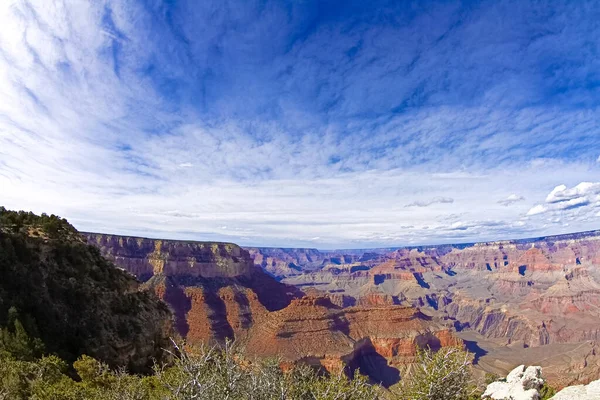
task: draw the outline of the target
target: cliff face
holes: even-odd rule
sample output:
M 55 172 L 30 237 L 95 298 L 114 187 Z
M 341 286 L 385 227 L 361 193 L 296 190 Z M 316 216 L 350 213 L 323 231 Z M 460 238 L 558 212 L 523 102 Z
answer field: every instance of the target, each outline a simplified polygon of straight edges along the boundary
M 302 294 L 298 289 L 280 283 L 266 274 L 261 268 L 255 266 L 247 251 L 234 244 L 228 243 L 176 241 L 84 233 L 85 239 L 100 250 L 103 255 L 136 276 L 154 290 L 174 311 L 176 331 L 189 340 L 199 342 L 222 341 L 227 338 L 244 337 L 256 319 L 266 312 L 280 309 L 288 305 L 292 299 Z
M 321 252 L 315 249 L 287 248 L 246 248 L 255 264 L 276 278 L 287 276 L 299 275 L 305 272 L 319 269 L 325 265 L 330 264 L 337 265 L 335 264 L 349 263 L 358 260 L 359 256 L 346 254 L 341 256 L 336 253 Z
M 154 360 L 161 361 L 165 356 L 163 349 L 168 348 L 168 337 L 173 335 L 171 315 L 167 306 L 151 292 L 142 289 L 135 278 L 102 257 L 96 248 L 86 245 L 72 226 L 57 217 L 37 216 L 27 213 L 17 213 L 0 209 L 0 327 L 7 323 L 7 315 L 16 310 L 24 320 L 29 320 L 30 334 L 37 336 L 44 342 L 46 352 L 56 354 L 68 361 L 73 361 L 82 354 L 87 354 L 103 361 L 114 367 L 125 367 L 135 372 L 146 372 L 152 367 Z
M 97 247 L 103 255 L 136 276 L 143 282 L 155 275 L 200 277 L 207 278 L 217 277 L 222 278 L 229 278 L 252 275 L 254 268 L 253 263 L 248 253 L 235 244 L 227 243 L 172 241 L 99 234 L 82 233 L 87 241 Z

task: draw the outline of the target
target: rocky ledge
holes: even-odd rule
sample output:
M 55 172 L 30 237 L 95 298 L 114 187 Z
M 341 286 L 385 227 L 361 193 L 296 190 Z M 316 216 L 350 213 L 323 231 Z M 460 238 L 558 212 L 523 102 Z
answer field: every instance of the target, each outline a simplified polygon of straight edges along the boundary
M 542 368 L 538 366 L 530 366 L 520 365 L 511 371 L 506 378 L 500 381 L 489 383 L 481 399 L 502 400 L 538 400 L 542 398 L 545 380 L 542 376 Z M 567 387 L 563 389 L 550 398 L 550 400 L 596 400 L 600 399 L 600 380 L 596 380 L 586 385 L 580 385 Z

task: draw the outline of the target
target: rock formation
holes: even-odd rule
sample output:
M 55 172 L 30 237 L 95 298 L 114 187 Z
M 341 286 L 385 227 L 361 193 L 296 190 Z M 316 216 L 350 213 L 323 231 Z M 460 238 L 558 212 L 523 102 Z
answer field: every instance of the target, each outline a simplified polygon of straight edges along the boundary
M 596 400 L 600 399 L 600 379 L 592 382 L 587 385 L 581 385 L 573 386 L 565 388 L 552 397 L 551 400 Z
M 436 350 L 444 346 L 462 346 L 462 341 L 456 337 L 443 325 L 436 323 L 417 309 L 399 306 L 361 307 L 363 306 L 344 308 L 336 306 L 326 297 L 307 297 L 294 300 L 288 307 L 268 315 L 260 323 L 255 325 L 250 332 L 246 348 L 250 353 L 263 356 L 281 356 L 284 361 L 291 362 L 303 361 L 335 373 L 346 368 L 354 369 L 358 368 L 376 381 L 388 386 L 397 382 L 399 378 L 399 372 L 414 362 L 417 348 L 429 348 Z
M 542 368 L 538 366 L 525 367 L 525 365 L 520 365 L 511 371 L 506 378 L 489 384 L 482 396 L 482 399 L 505 400 L 538 400 L 543 397 L 548 398 L 549 394 L 544 392 L 544 379 L 542 376 Z M 596 380 L 586 385 L 577 385 L 564 388 L 548 399 L 552 400 L 596 400 L 600 399 L 600 380 Z
M 523 364 L 512 370 L 508 375 L 504 381 L 500 381 L 494 382 L 488 385 L 481 399 L 506 400 L 539 400 L 539 391 L 542 387 L 544 383 L 542 376 L 542 369 L 538 366 L 531 366 L 526 368 Z
M 284 322 L 287 314 L 282 311 L 289 305 L 290 311 L 300 306 L 291 301 L 307 293 L 309 299 L 320 298 L 341 309 L 417 307 L 436 320 L 450 322 L 479 354 L 476 361 L 479 367 L 495 373 L 506 372 L 516 365 L 535 360 L 541 354 L 546 355 L 540 362 L 546 369 L 551 383 L 560 386 L 588 380 L 600 369 L 600 358 L 595 351 L 600 335 L 600 242 L 600 231 L 525 240 L 391 249 L 378 249 L 322 252 L 314 249 L 277 249 L 249 248 L 247 252 L 232 244 L 166 241 L 87 234 L 89 242 L 99 247 L 102 253 L 152 286 L 175 309 L 178 332 L 196 340 L 251 337 L 259 321 L 271 321 L 277 314 Z M 323 305 L 307 300 L 315 313 L 324 312 Z M 311 355 L 322 361 L 324 356 L 316 350 Z M 350 353 L 339 350 L 337 358 Z M 354 342 L 361 338 L 349 337 Z
M 248 252 L 231 243 L 174 241 L 94 234 L 83 234 L 89 243 L 98 247 L 103 255 L 136 276 L 155 291 L 173 309 L 177 331 L 190 341 L 221 341 L 244 336 L 255 320 L 269 311 L 275 311 L 288 305 L 292 299 L 302 294 L 298 289 L 278 282 L 252 263 Z

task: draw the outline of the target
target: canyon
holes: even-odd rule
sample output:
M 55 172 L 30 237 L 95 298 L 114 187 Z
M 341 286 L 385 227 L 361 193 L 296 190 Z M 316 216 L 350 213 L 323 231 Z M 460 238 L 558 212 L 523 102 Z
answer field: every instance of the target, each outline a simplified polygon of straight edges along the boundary
M 467 244 L 378 249 L 321 251 L 314 249 L 242 248 L 234 244 L 159 240 L 86 233 L 85 238 L 111 261 L 135 275 L 171 306 L 176 316 L 175 325 L 180 334 L 193 342 L 230 339 L 241 341 L 250 353 L 260 356 L 282 355 L 284 362 L 305 362 L 331 371 L 343 369 L 365 371 L 375 381 L 390 385 L 409 369 L 418 348 L 455 345 L 464 346 L 474 353 L 474 365 L 482 372 L 504 374 L 519 364 L 541 364 L 549 381 L 556 386 L 587 382 L 599 376 L 600 296 L 600 231 L 539 238 Z
M 384 301 L 365 301 L 350 307 L 340 305 L 337 297 L 315 290 L 304 291 L 296 286 L 280 282 L 253 261 L 250 252 L 230 243 L 172 241 L 83 233 L 88 243 L 98 248 L 104 257 L 135 276 L 169 305 L 174 315 L 174 325 L 179 335 L 191 344 L 220 343 L 235 339 L 251 357 L 279 357 L 283 365 L 301 362 L 330 373 L 344 372 L 351 375 L 358 369 L 373 381 L 388 387 L 398 382 L 402 373 L 409 372 L 420 348 L 438 349 L 444 346 L 464 346 L 463 341 L 455 335 L 451 323 L 422 313 L 418 308 Z

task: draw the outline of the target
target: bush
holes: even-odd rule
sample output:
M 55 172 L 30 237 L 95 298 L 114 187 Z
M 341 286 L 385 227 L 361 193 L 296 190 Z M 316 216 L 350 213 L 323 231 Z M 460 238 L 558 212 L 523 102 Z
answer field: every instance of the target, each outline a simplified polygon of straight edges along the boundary
M 199 399 L 238 399 L 261 400 L 297 399 L 342 400 L 367 400 L 379 398 L 380 389 L 369 384 L 364 377 L 358 375 L 353 379 L 349 379 L 342 373 L 331 376 L 320 376 L 308 366 L 296 366 L 285 372 L 281 369 L 278 360 L 252 361 L 245 358 L 239 348 L 227 342 L 223 349 L 201 347 L 196 353 L 189 353 L 180 346 L 176 346 L 178 353 L 175 357 L 175 365 L 167 370 L 158 369 L 156 374 L 158 381 L 166 387 L 169 393 L 169 399 L 180 400 L 192 398 Z
M 28 228 L 39 228 L 48 238 L 57 239 L 66 236 L 76 234 L 76 230 L 69 224 L 67 220 L 53 214 L 49 216 L 44 213 L 38 216 L 31 212 L 7 210 L 5 207 L 0 206 L 0 230 L 4 229 L 9 232 L 15 233 L 24 232 L 28 232 Z
M 426 350 L 421 350 L 418 355 L 418 361 L 415 370 L 400 384 L 401 392 L 398 397 L 403 400 L 466 400 L 476 397 L 476 390 L 473 384 L 470 369 L 472 355 L 457 348 L 450 347 L 441 349 L 437 352 Z
M 224 348 L 201 347 L 193 352 L 188 352 L 181 346 L 176 346 L 174 365 L 158 367 L 154 376 L 139 376 L 111 370 L 107 365 L 87 356 L 81 357 L 72 365 L 80 380 L 76 381 L 69 377 L 67 364 L 55 356 L 45 357 L 36 361 L 20 361 L 13 358 L 0 359 L 0 400 L 19 400 L 23 399 L 46 400 L 90 400 L 95 399 L 118 400 L 147 400 L 220 399 L 277 400 L 289 399 L 308 400 L 373 400 L 381 397 L 380 388 L 369 384 L 364 377 L 349 379 L 342 373 L 331 376 L 320 376 L 312 369 L 306 366 L 298 366 L 283 372 L 277 359 L 254 362 L 245 358 L 239 348 L 228 342 Z
M 32 318 L 26 318 L 28 329 L 22 324 L 17 310 L 13 306 L 8 310 L 7 325 L 5 328 L 0 328 L 0 356 L 11 357 L 19 360 L 30 361 L 35 359 L 42 355 L 44 348 L 43 342 L 38 338 L 37 329 Z
M 540 400 L 547 400 L 553 397 L 556 393 L 556 389 L 553 388 L 546 383 L 544 383 L 542 387 L 539 391 L 540 396 Z

